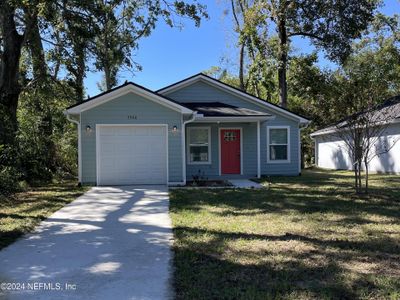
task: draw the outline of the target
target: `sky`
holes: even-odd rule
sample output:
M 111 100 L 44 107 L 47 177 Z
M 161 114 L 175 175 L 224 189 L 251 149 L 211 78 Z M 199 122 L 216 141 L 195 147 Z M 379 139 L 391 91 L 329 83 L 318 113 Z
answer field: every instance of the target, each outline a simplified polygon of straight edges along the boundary
M 156 28 L 150 36 L 140 40 L 139 48 L 135 53 L 134 60 L 142 66 L 142 71 L 133 73 L 129 72 L 121 73 L 120 83 L 129 80 L 153 90 L 156 90 L 195 74 L 209 69 L 213 66 L 220 66 L 222 62 L 235 68 L 236 41 L 234 37 L 232 18 L 227 4 L 228 0 L 197 0 L 201 3 L 205 4 L 210 18 L 202 21 L 200 27 L 195 27 L 194 22 L 189 20 L 182 20 L 184 27 L 181 29 L 168 27 L 162 20 L 158 23 Z M 97 85 L 103 75 L 99 72 L 89 72 L 85 80 L 86 94 L 91 97 L 99 93 Z M 400 0 L 384 0 L 384 6 L 379 10 L 387 15 L 400 14 Z M 298 54 L 309 53 L 314 49 L 307 39 L 298 38 L 292 42 Z M 333 65 L 321 53 L 319 64 L 324 67 Z

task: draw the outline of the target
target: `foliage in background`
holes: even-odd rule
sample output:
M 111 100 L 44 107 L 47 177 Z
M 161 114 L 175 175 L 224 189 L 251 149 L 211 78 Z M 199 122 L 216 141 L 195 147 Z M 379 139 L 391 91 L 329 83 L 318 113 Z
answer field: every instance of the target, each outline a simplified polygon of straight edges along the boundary
M 389 17 L 378 13 L 361 38 L 351 44 L 351 54 L 340 64 L 335 68 L 321 68 L 318 64 L 318 52 L 298 55 L 290 46 L 288 50 L 289 57 L 287 70 L 288 92 L 288 108 L 295 112 L 308 118 L 313 121 L 307 128 L 302 130 L 302 140 L 303 158 L 305 165 L 313 165 L 313 150 L 314 144 L 309 134 L 317 129 L 334 123 L 364 108 L 356 105 L 349 105 L 340 100 L 344 90 L 349 94 L 362 87 L 349 86 L 347 81 L 351 78 L 371 83 L 376 91 L 375 104 L 381 103 L 388 98 L 400 94 L 400 39 L 399 28 L 400 20 L 398 15 Z M 273 62 L 277 60 L 278 51 L 276 38 L 265 35 L 265 41 L 263 50 L 265 63 L 247 57 L 241 58 L 242 53 L 239 53 L 239 71 L 236 75 L 231 69 L 222 67 L 213 67 L 206 72 L 210 75 L 238 88 L 245 87 L 245 91 L 276 104 L 278 103 L 278 89 L 279 81 L 275 71 L 278 66 Z M 241 32 L 243 26 L 241 22 L 235 23 L 234 31 Z M 238 46 L 242 45 L 244 36 L 239 35 Z M 233 5 L 240 5 L 243 1 L 232 1 Z M 247 33 L 251 32 L 251 27 L 246 27 Z M 238 13 L 233 19 L 240 19 Z M 252 24 L 248 20 L 246 24 Z M 250 14 L 245 14 L 248 18 Z
M 269 78 L 271 64 L 277 72 L 279 103 L 282 107 L 287 107 L 287 69 L 290 58 L 289 54 L 291 40 L 296 37 L 306 38 L 318 49 L 323 50 L 327 57 L 333 61 L 344 62 L 351 52 L 351 44 L 356 38 L 360 38 L 362 33 L 368 26 L 373 19 L 375 11 L 381 0 L 328 0 L 324 1 L 306 0 L 287 1 L 283 0 L 265 0 L 261 1 L 241 0 L 231 0 L 232 14 L 235 21 L 235 30 L 238 34 L 238 44 L 241 48 L 239 61 L 240 67 L 239 78 L 243 79 L 243 53 L 247 52 L 251 62 L 248 68 L 249 80 L 256 74 L 262 74 L 261 81 Z M 245 89 L 242 79 L 240 88 Z
M 28 90 L 20 95 L 21 104 L 18 110 L 19 132 L 18 139 L 20 147 L 20 151 L 21 169 L 23 173 L 23 180 L 30 182 L 40 180 L 49 180 L 55 175 L 62 175 L 69 174 L 73 176 L 77 174 L 77 133 L 76 126 L 67 120 L 63 112 L 65 108 L 72 104 L 70 95 L 73 94 L 72 88 L 65 83 L 61 82 L 50 85 L 50 88 L 47 93 L 39 90 Z M 47 113 L 42 113 L 36 109 L 35 104 L 38 101 L 46 106 L 51 119 L 47 119 L 43 114 L 47 115 Z M 44 133 L 42 128 L 51 128 L 51 132 Z
M 92 19 L 95 33 L 94 39 L 89 42 L 89 51 L 94 58 L 94 63 L 95 69 L 104 73 L 103 81 L 99 85 L 102 90 L 108 90 L 118 84 L 118 74 L 122 67 L 131 71 L 141 70 L 141 65 L 133 59 L 133 50 L 137 50 L 139 46 L 139 40 L 143 37 L 149 36 L 155 27 L 158 20 L 162 19 L 171 27 L 178 27 L 182 25 L 176 20 L 176 16 L 184 16 L 193 19 L 197 27 L 200 26 L 201 19 L 208 17 L 204 6 L 197 3 L 187 3 L 183 1 L 178 1 L 171 3 L 157 0 L 149 1 L 139 1 L 114 0 L 110 1 L 96 1 L 94 7 Z
M 203 18 L 208 18 L 205 6 L 193 1 L 170 1 L 151 0 L 145 1 L 123 0 L 86 0 L 76 1 L 42 0 L 23 1 L 5 0 L 0 2 L 0 175 L 0 194 L 8 193 L 18 189 L 18 182 L 25 180 L 31 183 L 44 180 L 49 182 L 55 175 L 76 174 L 76 130 L 73 125 L 69 124 L 62 112 L 67 106 L 84 100 L 84 87 L 83 82 L 87 72 L 91 67 L 104 73 L 104 88 L 108 89 L 117 84 L 119 69 L 124 66 L 132 70 L 139 66 L 132 58 L 141 37 L 148 36 L 155 27 L 158 20 L 162 19 L 172 27 L 179 25 L 178 20 L 183 17 L 190 18 L 198 27 Z

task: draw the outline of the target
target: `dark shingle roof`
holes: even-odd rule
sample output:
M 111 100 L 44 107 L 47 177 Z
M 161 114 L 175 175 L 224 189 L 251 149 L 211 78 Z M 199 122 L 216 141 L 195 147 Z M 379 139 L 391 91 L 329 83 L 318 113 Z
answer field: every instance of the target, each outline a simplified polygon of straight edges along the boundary
M 229 117 L 227 116 L 236 117 L 245 117 L 254 116 L 258 117 L 267 116 L 271 116 L 271 114 L 245 108 L 242 108 L 227 104 L 218 102 L 190 102 L 188 103 L 180 102 L 181 105 L 198 112 L 199 114 L 203 114 L 206 117 Z
M 360 112 L 352 115 L 341 120 L 334 124 L 314 132 L 312 135 L 316 135 L 331 131 L 340 128 L 345 128 L 348 122 L 351 118 L 360 116 L 365 115 L 373 122 L 379 123 L 380 122 L 386 122 L 391 120 L 400 119 L 400 95 L 397 95 L 386 100 L 382 103 L 367 111 Z
M 156 93 L 162 94 L 163 91 L 167 89 L 180 84 L 191 79 L 199 76 L 203 76 L 215 82 L 230 88 L 244 94 L 252 97 L 256 99 L 264 102 L 272 106 L 289 113 L 295 115 L 308 121 L 310 121 L 308 118 L 299 114 L 295 113 L 288 109 L 280 106 L 271 102 L 244 91 L 232 85 L 231 85 L 219 80 L 200 72 L 196 74 L 179 81 L 164 87 L 156 91 Z

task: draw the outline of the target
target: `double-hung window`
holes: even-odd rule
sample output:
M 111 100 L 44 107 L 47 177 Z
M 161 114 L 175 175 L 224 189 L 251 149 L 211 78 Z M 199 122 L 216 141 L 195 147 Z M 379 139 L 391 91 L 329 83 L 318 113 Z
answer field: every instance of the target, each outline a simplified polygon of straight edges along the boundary
M 268 162 L 290 162 L 289 152 L 290 146 L 290 139 L 289 141 L 290 133 L 290 126 L 267 126 L 268 144 Z
M 206 164 L 211 163 L 211 152 L 210 139 L 211 141 L 210 127 L 188 127 L 188 161 L 191 164 Z

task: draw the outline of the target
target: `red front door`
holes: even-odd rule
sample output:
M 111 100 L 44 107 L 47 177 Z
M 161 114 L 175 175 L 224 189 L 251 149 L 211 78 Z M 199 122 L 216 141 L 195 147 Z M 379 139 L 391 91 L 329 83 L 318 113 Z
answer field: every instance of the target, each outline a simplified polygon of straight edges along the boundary
M 221 155 L 221 174 L 241 174 L 241 154 L 240 129 L 222 129 L 220 133 Z

